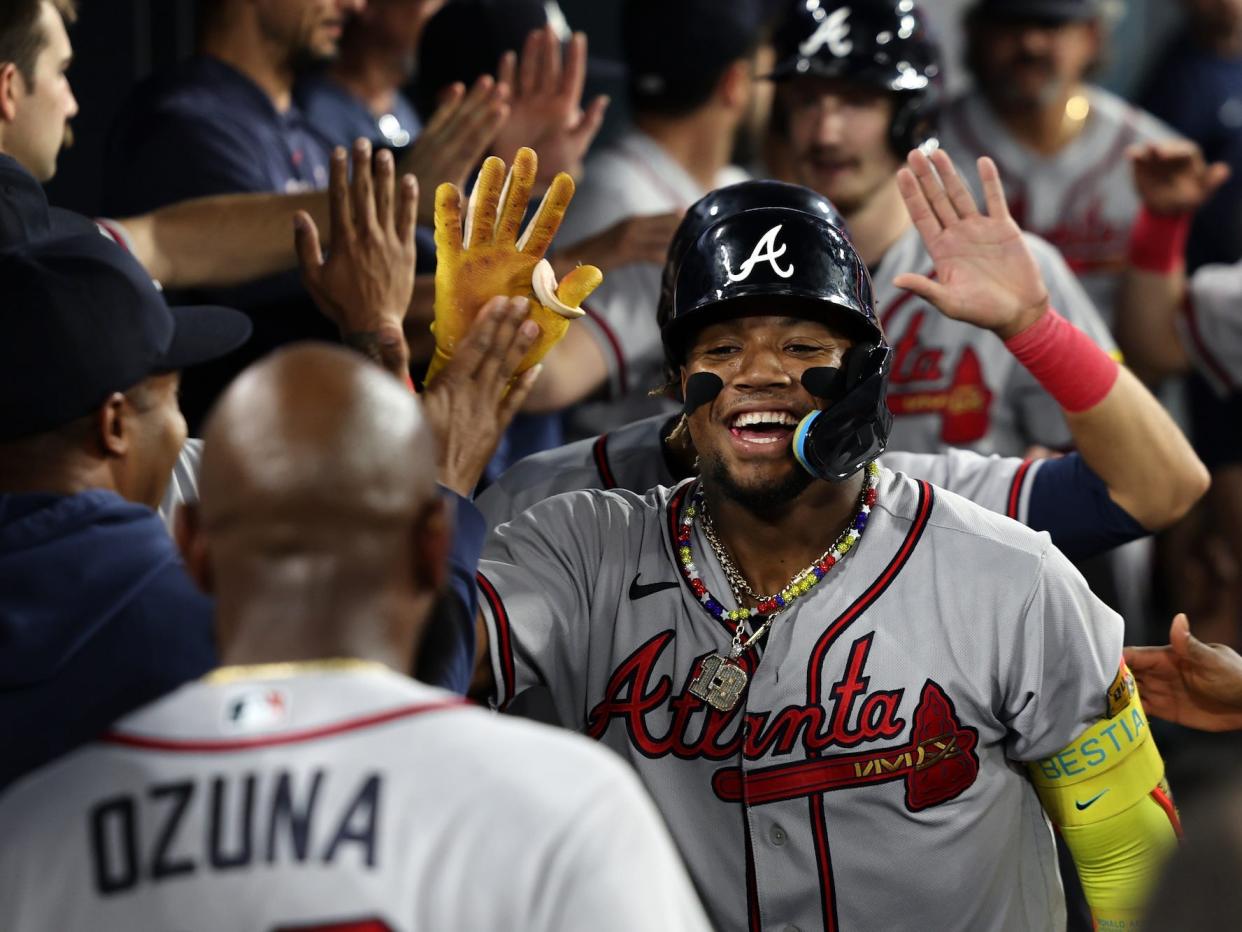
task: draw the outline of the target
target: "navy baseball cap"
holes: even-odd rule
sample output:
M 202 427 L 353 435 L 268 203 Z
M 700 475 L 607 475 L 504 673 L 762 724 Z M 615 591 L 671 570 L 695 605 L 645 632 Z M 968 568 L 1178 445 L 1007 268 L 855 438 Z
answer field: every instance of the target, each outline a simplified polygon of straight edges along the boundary
M 631 101 L 636 110 L 677 114 L 695 109 L 707 101 L 725 69 L 733 62 L 750 54 L 764 38 L 765 28 L 772 15 L 771 3 L 755 0 L 623 0 L 621 33 Z
M 441 90 L 458 81 L 469 87 L 483 74 L 494 75 L 502 54 L 509 51 L 521 52 L 528 34 L 550 23 L 562 42 L 569 41 L 572 33 L 558 2 L 546 0 L 448 0 L 427 23 L 420 39 L 416 80 L 413 86 L 415 107 L 424 120 L 430 120 Z M 624 66 L 592 54 L 588 58 L 588 77 L 595 80 L 618 79 L 624 75 Z
M 971 11 L 971 15 L 984 19 L 997 21 L 1014 20 L 1032 20 L 1053 23 L 1063 23 L 1092 20 L 1101 15 L 1103 6 L 1101 0 L 980 0 Z
M 92 412 L 114 392 L 129 390 L 151 375 L 178 370 L 221 357 L 246 342 L 252 330 L 248 317 L 233 309 L 205 306 L 171 308 L 141 265 L 123 249 L 96 231 L 8 245 L 0 250 L 0 291 L 3 295 L 0 363 L 4 388 L 0 392 L 0 442 L 46 433 Z

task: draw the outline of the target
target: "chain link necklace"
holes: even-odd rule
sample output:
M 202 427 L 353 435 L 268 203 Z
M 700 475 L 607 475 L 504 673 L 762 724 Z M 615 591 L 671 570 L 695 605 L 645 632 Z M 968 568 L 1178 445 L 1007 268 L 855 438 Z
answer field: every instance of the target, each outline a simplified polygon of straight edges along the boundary
M 780 592 L 771 596 L 759 596 L 743 575 L 719 540 L 707 506 L 701 484 L 696 489 L 682 516 L 677 535 L 680 569 L 688 584 L 707 612 L 719 621 L 735 623 L 733 640 L 727 658 L 716 653 L 704 659 L 699 675 L 689 686 L 691 693 L 720 711 L 731 711 L 748 683 L 748 676 L 738 661 L 769 629 L 778 615 L 811 589 L 854 547 L 865 529 L 871 509 L 877 499 L 878 467 L 872 462 L 865 468 L 865 480 L 855 515 L 833 545 L 818 559 L 794 576 Z M 728 611 L 708 590 L 694 562 L 690 544 L 695 516 L 700 518 L 704 534 L 728 580 L 739 607 Z M 751 633 L 750 620 L 764 615 L 762 623 Z M 752 608 L 742 606 L 743 592 L 756 603 Z

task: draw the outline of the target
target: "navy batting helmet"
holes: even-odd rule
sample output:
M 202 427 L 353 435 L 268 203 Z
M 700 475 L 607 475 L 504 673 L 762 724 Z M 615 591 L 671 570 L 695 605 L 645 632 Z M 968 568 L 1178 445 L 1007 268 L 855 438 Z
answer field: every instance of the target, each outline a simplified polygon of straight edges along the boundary
M 847 478 L 884 450 L 892 420 L 885 397 L 892 356 L 875 313 L 872 285 L 868 271 L 844 233 L 825 218 L 787 207 L 762 207 L 730 215 L 704 231 L 684 253 L 673 289 L 672 311 L 661 332 L 669 358 L 681 360 L 691 336 L 711 322 L 753 314 L 796 316 L 823 321 L 854 340 L 839 370 L 819 368 L 808 370 L 802 381 L 809 392 L 832 402 L 826 409 L 808 414 L 795 433 L 794 452 L 801 464 L 817 477 L 837 481 Z
M 672 314 L 674 284 L 683 256 L 705 230 L 719 221 L 742 211 L 763 207 L 781 207 L 799 210 L 821 218 L 842 229 L 843 222 L 837 210 L 829 199 L 806 187 L 774 180 L 749 180 L 713 190 L 693 204 L 686 212 L 670 244 L 662 276 L 661 289 L 657 311 L 657 324 L 662 330 Z
M 890 144 L 898 156 L 933 140 L 943 87 L 939 51 L 914 0 L 796 0 L 774 37 L 778 63 L 768 77 L 778 82 L 802 75 L 845 79 L 892 92 L 899 98 L 890 129 Z

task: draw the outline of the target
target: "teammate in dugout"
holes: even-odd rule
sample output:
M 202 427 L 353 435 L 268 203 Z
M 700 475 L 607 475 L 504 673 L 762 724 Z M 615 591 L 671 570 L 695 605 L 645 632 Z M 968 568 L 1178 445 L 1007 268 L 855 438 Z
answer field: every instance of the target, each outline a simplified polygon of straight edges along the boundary
M 880 464 L 955 492 L 982 506 L 1049 533 L 1055 545 L 1073 559 L 1091 555 L 1159 529 L 1180 518 L 1203 493 L 1207 474 L 1177 426 L 1141 383 L 1126 372 L 1097 406 L 1064 413 L 1077 450 L 1063 457 L 1038 460 L 992 456 L 956 449 L 920 454 L 886 450 Z M 640 494 L 658 485 L 671 486 L 694 473 L 696 455 L 680 415 L 650 417 L 608 433 L 534 455 L 514 465 L 480 495 L 477 504 L 492 527 L 507 522 L 540 500 L 570 490 L 623 488 Z M 840 227 L 842 220 L 829 200 L 803 187 L 770 180 L 754 180 L 718 189 L 693 204 L 677 230 L 665 265 L 656 319 L 661 329 L 672 311 L 673 287 L 682 257 L 702 232 L 713 223 L 746 209 L 779 206 L 808 212 Z M 669 387 L 675 390 L 674 374 L 668 371 Z
M 828 197 L 842 213 L 849 236 L 875 278 L 877 314 L 895 350 L 889 400 L 895 417 L 892 446 L 908 452 L 935 452 L 945 444 L 1005 455 L 1023 455 L 1032 444 L 1062 450 L 1070 439 L 1059 407 L 1003 346 L 982 330 L 941 316 L 919 296 L 893 285 L 898 273 L 929 273 L 933 264 L 909 219 L 896 183 L 896 173 L 910 148 L 935 145 L 941 99 L 939 50 L 922 25 L 921 12 L 911 0 L 810 0 L 792 6 L 786 22 L 776 33 L 777 63 L 770 77 L 777 83 L 776 103 L 792 176 L 788 178 Z M 1037 237 L 1027 236 L 1056 309 L 1107 351 L 1116 348 L 1095 307 L 1055 249 Z
M 867 270 L 842 233 L 823 220 L 787 208 L 757 208 L 724 219 L 702 234 L 682 262 L 663 339 L 678 368 L 701 477 L 647 493 L 583 491 L 552 497 L 495 531 L 480 568 L 486 658 L 479 680 L 501 707 L 528 687 L 548 686 L 561 717 L 630 759 L 661 808 L 715 923 L 722 928 L 1061 929 L 1065 922 L 1049 818 L 1068 840 L 1099 926 L 1123 929 L 1139 915 L 1151 878 L 1179 832 L 1159 757 L 1121 654 L 1121 623 L 1047 539 L 940 489 L 872 465 L 888 439 L 886 384 L 893 353 L 880 332 Z M 976 242 L 953 231 L 982 217 L 946 158 L 938 158 L 939 188 L 925 159 L 900 179 L 922 237 L 951 247 L 937 264 L 938 281 L 907 276 L 902 283 L 1029 339 L 1032 353 L 1068 360 L 1079 390 L 1105 394 L 1118 377 L 1080 333 L 1039 324 L 1051 318 L 1039 270 L 1006 210 L 994 168 L 984 165 L 990 216 L 1003 219 L 1007 235 Z

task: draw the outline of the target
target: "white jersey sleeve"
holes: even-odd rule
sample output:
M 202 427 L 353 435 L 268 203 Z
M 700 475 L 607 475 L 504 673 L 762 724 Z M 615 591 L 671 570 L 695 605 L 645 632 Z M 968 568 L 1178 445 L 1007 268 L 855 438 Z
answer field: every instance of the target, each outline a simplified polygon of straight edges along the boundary
M 999 669 L 1010 673 L 1003 685 L 1002 716 L 1010 728 L 1007 756 L 1018 761 L 1033 761 L 1059 752 L 1084 730 L 1107 714 L 1107 690 L 1117 673 L 1122 658 L 1123 620 L 1092 594 L 1084 578 L 1060 551 L 1049 545 L 1043 553 L 1041 565 L 1025 601 L 1020 636 L 1001 648 L 1009 655 L 1001 658 Z
M 1026 239 L 1035 257 L 1047 289 L 1051 306 L 1088 336 L 1104 351 L 1119 359 L 1117 345 L 1095 305 L 1057 250 L 1043 239 L 1027 233 Z M 1073 443 L 1060 406 L 1022 365 L 1014 365 L 1011 374 L 1011 389 L 1017 405 L 1022 432 L 1030 441 L 1055 449 L 1066 449 Z
M 1189 281 L 1184 313 L 1177 320 L 1178 333 L 1182 344 L 1198 370 L 1219 394 L 1225 395 L 1242 389 L 1242 262 L 1234 265 L 1207 265 L 1197 270 Z

